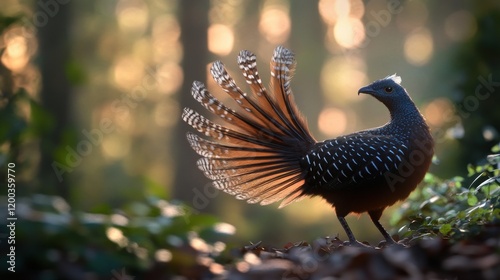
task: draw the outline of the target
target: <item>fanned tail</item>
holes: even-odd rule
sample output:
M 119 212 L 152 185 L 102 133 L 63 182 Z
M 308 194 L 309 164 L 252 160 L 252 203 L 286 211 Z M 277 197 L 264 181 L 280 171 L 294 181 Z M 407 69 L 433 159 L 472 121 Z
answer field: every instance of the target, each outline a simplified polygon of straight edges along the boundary
M 215 187 L 250 203 L 268 204 L 282 200 L 281 207 L 302 198 L 302 188 L 304 184 L 304 171 L 300 166 L 300 160 L 311 146 L 316 142 L 308 130 L 306 122 L 295 105 L 290 87 L 290 83 L 295 67 L 295 61 L 292 51 L 280 46 L 275 49 L 271 64 L 271 93 L 264 87 L 257 71 L 256 56 L 247 50 L 241 51 L 238 57 L 238 64 L 251 90 L 251 94 L 242 91 L 228 73 L 220 61 L 214 62 L 210 71 L 215 81 L 243 109 L 238 111 L 231 109 L 210 94 L 203 83 L 194 81 L 191 92 L 193 97 L 207 109 L 232 126 L 230 128 L 214 123 L 191 109 L 185 108 L 182 116 L 183 120 L 204 135 L 217 141 L 206 140 L 192 133 L 186 135 L 191 146 L 202 158 L 198 160 L 198 166 L 212 182 Z

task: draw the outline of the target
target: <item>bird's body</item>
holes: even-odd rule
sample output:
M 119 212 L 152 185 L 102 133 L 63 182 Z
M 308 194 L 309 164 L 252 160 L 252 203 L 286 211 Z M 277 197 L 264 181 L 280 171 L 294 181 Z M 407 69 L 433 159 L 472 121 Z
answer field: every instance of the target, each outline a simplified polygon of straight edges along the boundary
M 386 125 L 320 142 L 313 138 L 294 102 L 289 83 L 295 67 L 294 54 L 281 46 L 275 50 L 271 64 L 271 79 L 270 92 L 263 86 L 257 71 L 255 54 L 243 50 L 238 57 L 239 66 L 252 91 L 250 95 L 241 90 L 227 73 L 221 62 L 215 62 L 211 70 L 214 80 L 242 107 L 242 111 L 236 111 L 225 106 L 211 95 L 199 81 L 193 84 L 192 94 L 201 104 L 235 128 L 228 128 L 211 122 L 189 108 L 184 110 L 183 119 L 200 132 L 219 141 L 213 142 L 188 133 L 188 140 L 195 151 L 203 157 L 198 162 L 198 167 L 213 181 L 215 187 L 251 203 L 269 204 L 281 200 L 281 207 L 309 196 L 321 196 L 332 205 L 352 244 L 358 244 L 344 219 L 347 214 L 368 212 L 373 221 L 388 242 L 394 242 L 378 221 L 384 209 L 398 201 L 405 199 L 423 178 L 431 162 L 433 154 L 433 141 L 424 119 L 400 83 L 400 77 L 393 75 L 377 81 L 362 89 L 357 93 L 368 93 L 386 105 L 392 117 Z

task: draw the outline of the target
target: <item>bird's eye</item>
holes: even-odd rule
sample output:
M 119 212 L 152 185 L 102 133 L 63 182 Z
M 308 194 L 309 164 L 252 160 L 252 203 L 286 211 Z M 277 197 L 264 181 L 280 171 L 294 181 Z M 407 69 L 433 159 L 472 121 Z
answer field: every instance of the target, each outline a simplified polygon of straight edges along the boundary
M 385 87 L 385 89 L 384 89 L 386 93 L 392 93 L 393 92 L 393 88 L 391 87 Z

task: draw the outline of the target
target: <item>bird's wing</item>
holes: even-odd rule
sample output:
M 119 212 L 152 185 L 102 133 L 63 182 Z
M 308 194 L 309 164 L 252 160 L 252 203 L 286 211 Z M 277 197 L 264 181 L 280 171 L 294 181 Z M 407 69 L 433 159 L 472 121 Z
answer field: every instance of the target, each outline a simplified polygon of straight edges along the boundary
M 408 148 L 405 144 L 398 140 L 390 137 L 365 134 L 353 134 L 355 135 L 345 136 L 323 142 L 317 145 L 317 148 L 313 150 L 302 159 L 302 166 L 308 166 L 308 173 L 306 181 L 310 187 L 326 187 L 336 189 L 340 189 L 348 187 L 363 186 L 374 182 L 375 179 L 379 180 L 388 176 L 399 174 L 399 169 L 407 154 Z

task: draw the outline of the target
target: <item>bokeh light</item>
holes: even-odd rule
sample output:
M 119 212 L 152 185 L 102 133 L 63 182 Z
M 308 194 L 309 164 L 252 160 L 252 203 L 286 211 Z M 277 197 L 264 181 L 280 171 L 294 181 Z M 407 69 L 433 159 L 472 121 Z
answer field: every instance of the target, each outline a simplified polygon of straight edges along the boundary
M 171 95 L 179 90 L 183 82 L 183 73 L 182 69 L 178 63 L 168 62 L 164 62 L 166 63 L 161 64 L 157 70 L 155 74 L 155 79 L 158 86 L 159 92 L 164 94 Z
M 281 5 L 268 5 L 270 6 L 265 6 L 261 14 L 259 25 L 259 31 L 269 43 L 276 44 L 280 44 L 284 42 L 288 39 L 291 29 L 291 22 L 288 11 L 288 7 Z
M 113 81 L 117 87 L 130 92 L 130 89 L 139 84 L 144 74 L 144 63 L 140 60 L 132 56 L 125 56 L 117 59 L 114 64 L 113 68 Z
M 129 152 L 131 148 L 131 142 L 129 137 L 125 137 L 122 135 L 116 134 L 107 135 L 103 138 L 101 146 L 103 154 L 107 159 L 114 160 L 120 159 L 126 156 Z
M 339 45 L 345 48 L 352 48 L 356 47 L 362 43 L 365 38 L 365 33 L 364 26 L 360 19 L 355 18 L 351 17 L 341 17 L 337 22 L 333 30 L 335 38 Z
M 160 249 L 155 252 L 155 260 L 159 262 L 163 262 L 165 263 L 171 261 L 172 257 L 172 253 L 169 250 L 165 249 Z
M 474 35 L 477 29 L 477 24 L 474 18 L 470 11 L 464 10 L 460 10 L 449 15 L 446 19 L 444 23 L 444 27 L 445 33 L 451 40 L 459 42 L 464 41 L 468 39 Z
M 209 51 L 215 54 L 220 55 L 227 55 L 232 51 L 234 43 L 234 34 L 232 29 L 228 26 L 221 24 L 211 24 L 208 30 L 208 47 Z
M 152 45 L 154 52 L 155 61 L 165 63 L 163 62 L 168 61 L 178 63 L 182 60 L 182 46 L 180 42 L 181 29 L 178 20 L 174 16 L 168 15 L 162 15 L 154 20 L 152 31 Z
M 14 72 L 18 72 L 26 67 L 31 57 L 35 51 L 36 46 L 33 45 L 26 36 L 23 36 L 24 32 L 22 27 L 13 27 L 8 30 L 4 33 L 2 37 L 3 41 L 0 45 L 4 45 L 5 49 L 2 54 L 1 58 L 1 62 L 9 69 Z
M 454 112 L 454 107 L 450 100 L 446 98 L 436 98 L 424 107 L 423 114 L 430 126 L 439 127 L 448 122 L 452 119 Z
M 498 137 L 499 133 L 497 129 L 494 127 L 490 125 L 486 125 L 488 126 L 483 127 L 483 131 L 482 132 L 483 138 L 487 141 L 491 141 Z
M 321 72 L 321 83 L 322 91 L 327 99 L 331 102 L 345 104 L 348 102 L 361 100 L 356 93 L 357 93 L 358 89 L 367 83 L 367 78 L 365 72 L 366 65 L 362 59 L 353 56 L 348 59 L 341 57 L 335 57 L 330 59 L 325 63 Z
M 337 17 L 338 17 L 336 9 L 336 0 L 320 0 L 318 3 L 318 7 L 319 13 L 325 23 L 329 25 L 333 25 L 336 21 Z
M 424 65 L 428 63 L 433 54 L 434 49 L 434 45 L 431 33 L 427 28 L 423 28 L 417 30 L 413 32 L 408 35 L 405 41 L 404 48 L 404 53 L 407 61 L 412 64 L 416 66 L 420 66 Z
M 328 43 L 331 44 L 335 42 L 342 47 L 348 49 L 357 47 L 361 45 L 365 38 L 365 27 L 361 20 L 364 14 L 364 5 L 362 1 L 356 0 L 321 0 L 318 4 L 319 12 L 323 20 L 327 25 L 328 32 L 327 37 Z
M 106 235 L 110 241 L 114 242 L 115 243 L 121 247 L 125 247 L 127 245 L 128 241 L 127 237 L 124 236 L 123 232 L 119 229 L 115 227 L 110 227 L 106 229 Z
M 135 0 L 120 0 L 117 5 L 116 10 L 116 14 L 119 26 L 126 32 L 132 32 L 143 33 L 147 26 L 149 15 L 148 9 L 146 5 L 143 1 Z
M 334 137 L 340 135 L 344 133 L 346 129 L 348 120 L 346 113 L 342 110 L 337 108 L 324 108 L 320 113 L 318 119 L 318 127 L 321 132 L 327 136 Z

